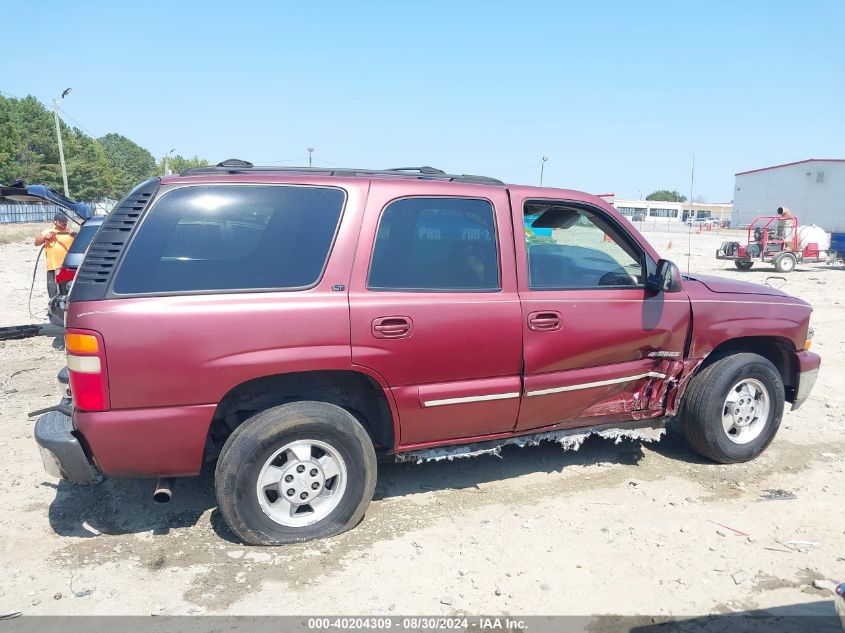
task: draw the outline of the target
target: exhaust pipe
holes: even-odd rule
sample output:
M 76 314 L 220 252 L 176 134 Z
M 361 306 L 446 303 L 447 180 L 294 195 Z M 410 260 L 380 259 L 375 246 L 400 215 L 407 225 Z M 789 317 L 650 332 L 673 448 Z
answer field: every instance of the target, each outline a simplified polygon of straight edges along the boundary
M 157 503 L 163 504 L 169 502 L 172 497 L 172 491 L 175 485 L 173 478 L 160 478 L 157 482 L 153 495 L 153 500 Z

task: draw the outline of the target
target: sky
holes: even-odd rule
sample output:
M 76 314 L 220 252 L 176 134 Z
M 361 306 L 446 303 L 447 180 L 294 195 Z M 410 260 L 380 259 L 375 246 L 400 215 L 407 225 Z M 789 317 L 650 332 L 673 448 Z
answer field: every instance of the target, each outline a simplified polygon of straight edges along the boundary
M 0 0 L 5 23 L 0 61 L 0 92 L 18 97 L 31 94 L 48 104 L 68 86 L 74 89 L 61 105 L 66 121 L 98 136 L 117 131 L 148 149 L 158 159 L 168 151 L 218 161 L 235 156 L 259 164 L 307 165 L 308 147 L 314 147 L 314 165 L 377 168 L 430 165 L 452 172 L 483 174 L 516 183 L 539 184 L 541 157 L 546 156 L 543 184 L 636 198 L 657 189 L 677 189 L 689 197 L 693 155 L 696 163 L 692 195 L 712 202 L 731 201 L 735 172 L 809 158 L 845 158 L 845 0 L 551 1 L 287 1 L 84 2 Z

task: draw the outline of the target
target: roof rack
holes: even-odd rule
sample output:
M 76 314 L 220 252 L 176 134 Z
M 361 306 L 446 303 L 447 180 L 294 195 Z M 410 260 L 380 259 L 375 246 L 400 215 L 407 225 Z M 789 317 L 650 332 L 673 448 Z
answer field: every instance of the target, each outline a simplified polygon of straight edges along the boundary
M 255 166 L 250 162 L 237 159 L 228 159 L 213 166 L 189 168 L 181 172 L 180 176 L 202 175 L 223 173 L 238 174 L 261 172 L 282 172 L 337 176 L 379 176 L 414 177 L 419 179 L 442 180 L 453 182 L 504 185 L 502 181 L 491 177 L 463 174 L 449 174 L 442 170 L 430 166 L 412 167 L 402 167 L 382 170 L 374 169 L 301 167 L 269 166 Z

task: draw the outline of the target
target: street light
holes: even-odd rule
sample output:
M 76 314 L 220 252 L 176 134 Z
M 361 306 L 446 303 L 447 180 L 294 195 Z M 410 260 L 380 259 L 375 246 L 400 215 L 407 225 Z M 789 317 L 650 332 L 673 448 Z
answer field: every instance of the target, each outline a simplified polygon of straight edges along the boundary
M 545 162 L 549 161 L 547 156 L 543 156 L 541 162 L 540 182 L 540 186 L 544 185 L 543 184 L 544 167 L 545 163 Z
M 169 172 L 169 157 L 175 150 L 175 148 L 169 150 L 166 154 L 164 158 L 164 174 L 165 176 L 170 175 Z
M 307 150 L 309 154 L 309 168 L 312 167 L 312 155 L 314 151 L 314 148 L 312 147 L 308 147 Z
M 69 191 L 66 164 L 63 149 L 63 145 L 58 112 L 60 99 L 63 99 L 72 91 L 72 88 L 67 88 L 62 93 L 60 98 L 54 98 L 53 102 L 55 123 L 60 159 L 64 190 L 64 195 L 69 198 Z

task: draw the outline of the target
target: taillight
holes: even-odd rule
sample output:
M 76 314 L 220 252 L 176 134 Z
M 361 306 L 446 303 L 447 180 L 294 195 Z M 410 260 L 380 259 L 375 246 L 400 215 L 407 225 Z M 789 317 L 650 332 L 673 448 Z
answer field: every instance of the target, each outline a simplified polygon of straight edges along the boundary
M 110 408 L 108 385 L 108 380 L 104 349 L 102 337 L 98 333 L 91 331 L 72 329 L 68 329 L 65 336 L 65 342 L 70 386 L 75 406 L 81 410 L 90 411 L 106 411 Z
M 74 279 L 76 270 L 74 269 L 62 267 L 56 272 L 55 280 L 57 284 L 70 282 Z

